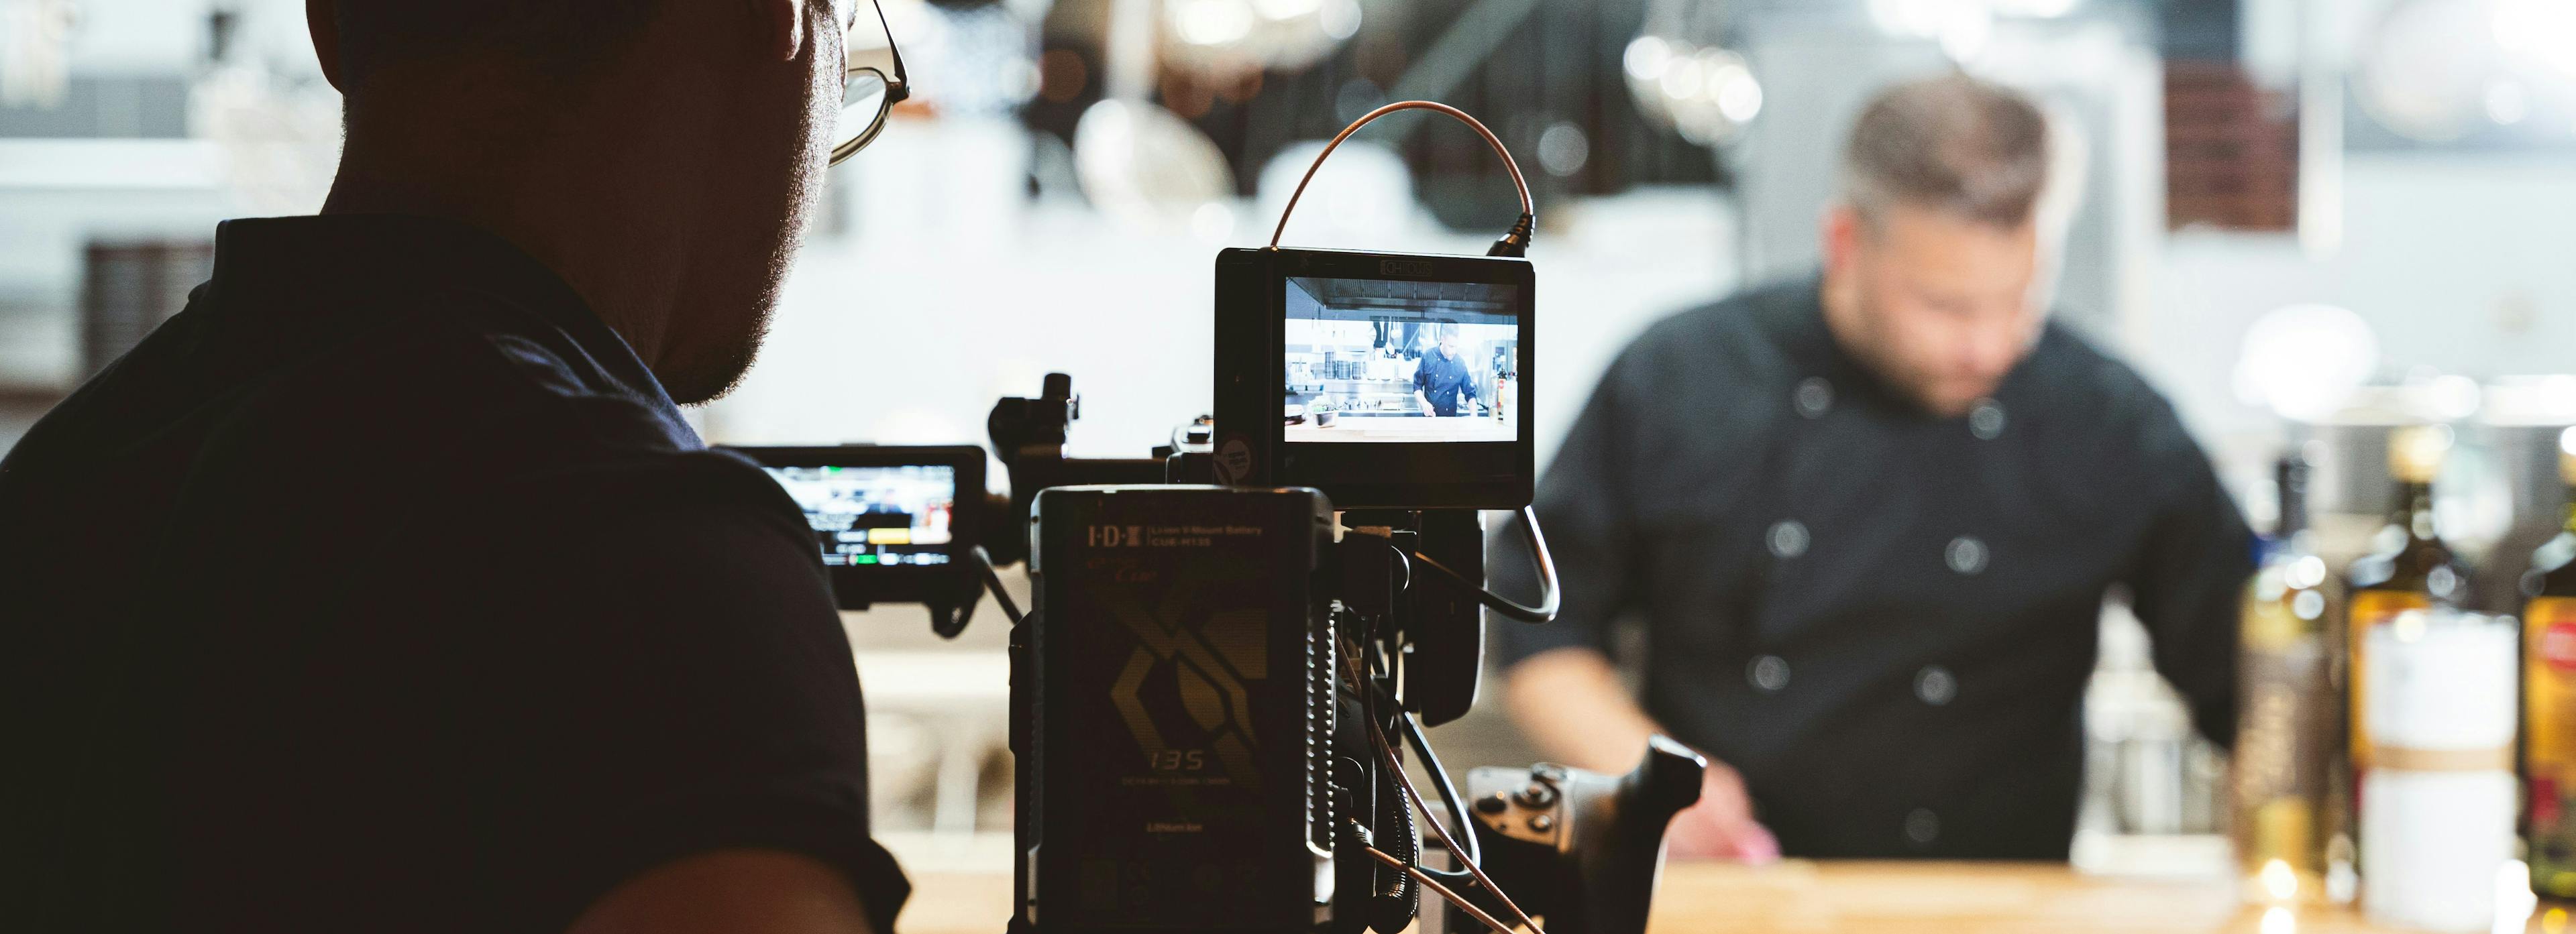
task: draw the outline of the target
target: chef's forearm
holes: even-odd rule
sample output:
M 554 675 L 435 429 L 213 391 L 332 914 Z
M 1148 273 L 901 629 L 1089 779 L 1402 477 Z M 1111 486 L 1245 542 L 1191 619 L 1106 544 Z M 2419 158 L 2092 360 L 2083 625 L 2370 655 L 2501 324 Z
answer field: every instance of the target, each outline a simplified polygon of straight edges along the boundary
M 1652 735 L 1662 730 L 1637 704 L 1608 658 L 1593 649 L 1568 646 L 1535 654 L 1508 669 L 1504 694 L 1508 711 L 1544 757 L 1575 767 L 1612 774 L 1622 774 L 1635 767 Z

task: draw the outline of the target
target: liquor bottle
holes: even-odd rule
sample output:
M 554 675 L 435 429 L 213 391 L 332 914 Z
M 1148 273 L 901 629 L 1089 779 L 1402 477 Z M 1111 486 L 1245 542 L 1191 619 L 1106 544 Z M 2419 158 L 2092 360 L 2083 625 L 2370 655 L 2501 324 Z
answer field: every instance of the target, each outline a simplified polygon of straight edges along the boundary
M 2576 899 L 2576 746 L 2576 427 L 2561 435 L 2560 470 L 2571 494 L 2564 530 L 2539 549 L 2522 587 L 2528 600 L 2524 611 L 2522 773 L 2525 784 L 2524 840 L 2534 893 L 2552 899 Z
M 2329 678 L 2335 645 L 2330 634 L 2327 565 L 2310 547 L 2306 503 L 2308 464 L 2293 454 L 2275 465 L 2280 517 L 2264 561 L 2244 592 L 2240 630 L 2239 725 L 2232 765 L 2231 823 L 2243 897 L 2256 904 L 2315 903 L 2325 898 L 2327 843 L 2342 814 L 2330 803 L 2331 775 L 2341 740 L 2340 701 Z
M 2369 768 L 2372 743 L 2365 725 L 2369 689 L 2365 648 L 2370 630 L 2406 610 L 2455 605 L 2468 591 L 2467 567 L 2439 536 L 2435 527 L 2433 484 L 2452 443 L 2453 433 L 2447 425 L 2406 425 L 2391 432 L 2389 466 L 2397 494 L 2387 522 L 2374 539 L 2374 551 L 2354 561 L 2347 573 L 2346 639 L 2349 653 L 2346 670 L 2349 684 L 2349 766 L 2356 777 Z

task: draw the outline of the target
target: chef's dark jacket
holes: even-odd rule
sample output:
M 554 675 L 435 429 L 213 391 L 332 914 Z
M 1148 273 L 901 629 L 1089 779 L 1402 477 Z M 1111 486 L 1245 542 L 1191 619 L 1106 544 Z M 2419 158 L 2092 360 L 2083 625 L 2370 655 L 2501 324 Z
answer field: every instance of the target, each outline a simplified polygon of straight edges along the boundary
M 749 462 L 705 448 L 637 355 L 554 273 L 501 239 L 457 224 L 387 216 L 231 221 L 218 232 L 214 275 L 181 313 L 45 417 L 0 464 L 1 707 L 0 902 L 13 930 L 561 931 L 603 893 L 657 864 L 719 849 L 764 848 L 808 855 L 844 872 L 885 931 L 908 888 L 888 855 L 870 840 L 863 712 L 852 657 L 805 520 L 780 488 Z
M 1768 287 L 1654 325 L 1612 364 L 1539 486 L 1535 508 L 1561 573 L 1564 612 L 1553 625 L 1494 624 L 1506 663 L 1565 646 L 1612 651 L 1614 620 L 1643 621 L 1644 709 L 1676 736 L 1742 771 L 1760 817 L 1791 856 L 2064 859 L 2069 849 L 2081 781 L 2081 697 L 2093 665 L 2105 591 L 2124 589 L 2152 638 L 2154 664 L 2179 688 L 2203 734 L 2231 742 L 2237 594 L 2253 567 L 2248 527 L 2168 404 L 2133 372 L 2054 323 L 1994 394 L 1961 418 L 1934 418 L 1894 393 L 1839 349 L 1824 322 L 1815 281 Z M 1511 591 L 1535 593 L 1524 549 L 1501 547 L 1489 567 Z
M 1460 395 L 1471 400 L 1477 397 L 1474 378 L 1462 360 L 1448 357 L 1436 348 L 1423 354 L 1415 375 L 1415 387 L 1425 395 L 1437 416 L 1447 417 L 1459 415 Z

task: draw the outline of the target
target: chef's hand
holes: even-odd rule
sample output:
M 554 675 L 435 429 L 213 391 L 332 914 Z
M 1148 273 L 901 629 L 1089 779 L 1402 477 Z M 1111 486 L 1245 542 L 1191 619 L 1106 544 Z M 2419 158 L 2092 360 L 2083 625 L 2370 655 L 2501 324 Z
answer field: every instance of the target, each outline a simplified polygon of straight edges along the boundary
M 1773 834 L 1754 819 L 1751 803 L 1739 773 L 1723 763 L 1712 760 L 1704 772 L 1701 799 L 1690 808 L 1675 816 L 1667 831 L 1668 856 L 1675 859 L 1717 859 L 1766 864 L 1779 858 L 1779 846 Z
M 1421 414 L 1428 417 L 1436 417 L 1437 413 L 1434 407 L 1426 401 L 1418 403 Z

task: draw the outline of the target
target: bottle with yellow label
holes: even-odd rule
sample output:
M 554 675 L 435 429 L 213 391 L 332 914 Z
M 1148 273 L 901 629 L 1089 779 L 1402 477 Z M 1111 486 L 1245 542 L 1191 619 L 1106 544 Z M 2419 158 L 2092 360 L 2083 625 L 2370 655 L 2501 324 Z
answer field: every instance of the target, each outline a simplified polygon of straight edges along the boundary
M 2576 427 L 2561 435 L 2560 471 L 2571 492 L 2565 529 L 2535 554 L 2532 571 L 2523 581 L 2527 602 L 2524 612 L 2522 770 L 2525 787 L 2522 827 L 2533 890 L 2542 897 L 2576 900 Z
M 2275 469 L 2281 516 L 2265 561 L 2247 587 L 2241 614 L 2239 665 L 2239 724 L 2231 766 L 2232 829 L 2243 897 L 2257 904 L 2314 903 L 2326 896 L 2328 842 L 2343 816 L 2330 797 L 2334 759 L 2342 740 L 2341 701 L 2329 679 L 2335 644 L 2330 634 L 2327 564 L 2311 548 L 2306 518 L 2307 463 L 2295 455 L 2282 458 Z
M 2371 744 L 2364 715 L 2369 688 L 2364 647 L 2367 634 L 2376 625 L 2410 609 L 2423 609 L 2435 604 L 2452 605 L 2468 592 L 2467 568 L 2435 529 L 2433 482 L 2452 446 L 2453 434 L 2448 425 L 2409 425 L 2392 431 L 2388 460 L 2396 495 L 2387 524 L 2377 535 L 2372 553 L 2355 560 L 2347 572 L 2345 632 L 2349 653 L 2346 668 L 2350 694 L 2347 721 L 2350 725 L 2349 768 L 2356 777 L 2369 767 Z

